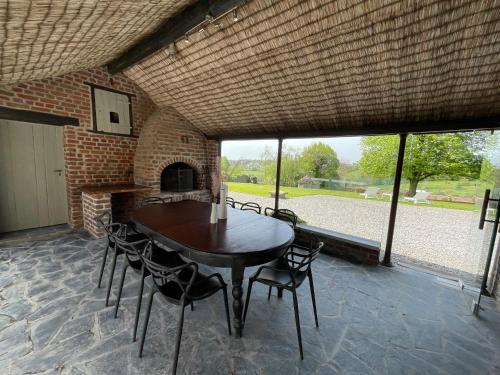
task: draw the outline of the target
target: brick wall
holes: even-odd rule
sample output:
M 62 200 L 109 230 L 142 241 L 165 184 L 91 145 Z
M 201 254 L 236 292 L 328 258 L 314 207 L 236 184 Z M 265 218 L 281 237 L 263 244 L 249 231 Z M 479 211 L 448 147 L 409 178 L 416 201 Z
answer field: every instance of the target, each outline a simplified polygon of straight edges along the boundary
M 85 229 L 93 235 L 98 238 L 104 236 L 105 233 L 103 229 L 97 226 L 97 224 L 94 218 L 100 215 L 106 211 L 111 209 L 111 194 L 107 193 L 93 194 L 83 193 L 81 197 L 83 212 L 84 212 L 83 219 L 83 225 Z
M 194 168 L 198 175 L 198 189 L 204 190 L 208 189 L 209 173 L 214 168 L 218 149 L 218 143 L 214 141 L 209 141 L 198 131 L 192 127 L 190 123 L 173 109 L 165 108 L 154 112 L 145 123 L 139 141 L 134 160 L 134 169 L 135 183 L 148 186 L 153 188 L 152 194 L 158 194 L 160 190 L 160 176 L 163 169 L 170 164 L 177 162 L 183 162 Z
M 369 265 L 376 265 L 379 263 L 380 251 L 380 242 L 344 234 L 325 229 L 298 223 L 295 233 L 295 241 L 300 244 L 308 245 L 311 233 L 318 237 L 324 244 L 322 251 L 324 253 L 348 260 L 352 262 Z
M 132 100 L 134 136 L 139 136 L 145 120 L 157 108 L 145 92 L 123 75 L 119 74 L 110 79 L 102 67 L 90 70 L 68 74 L 63 76 L 0 87 L 0 106 L 48 113 L 79 118 L 80 127 L 66 126 L 64 130 L 67 189 L 70 225 L 79 226 L 83 225 L 82 210 L 82 199 L 79 187 L 87 185 L 123 183 L 133 182 L 133 161 L 138 138 L 97 134 L 89 132 L 92 126 L 92 115 L 90 87 L 83 82 L 88 82 L 133 94 Z

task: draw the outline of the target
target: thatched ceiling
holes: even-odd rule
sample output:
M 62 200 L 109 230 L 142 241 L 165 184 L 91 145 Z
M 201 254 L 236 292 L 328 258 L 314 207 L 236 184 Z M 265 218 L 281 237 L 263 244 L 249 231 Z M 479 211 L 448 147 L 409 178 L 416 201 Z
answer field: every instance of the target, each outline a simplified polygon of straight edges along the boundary
M 152 32 L 166 19 L 178 12 L 194 0 L 152 0 L 148 1 L 120 0 L 109 1 L 87 0 L 2 0 L 0 4 L 0 84 L 6 84 L 29 80 L 38 79 L 103 65 L 119 55 L 145 35 Z
M 190 43 L 176 42 L 177 52 L 174 56 L 165 48 L 124 72 L 144 89 L 159 106 L 172 106 L 198 128 L 210 136 L 227 136 L 250 133 L 257 134 L 379 127 L 394 128 L 397 124 L 470 118 L 500 117 L 500 1 L 386 0 L 355 1 L 351 0 L 248 0 L 238 11 L 238 23 L 230 13 L 220 20 L 189 36 Z M 0 85 L 57 75 L 108 63 L 194 0 L 106 1 L 84 0 L 59 0 L 47 1 L 10 0 L 0 3 Z
M 158 53 L 129 69 L 126 74 L 148 92 L 157 104 L 174 107 L 197 127 L 210 136 L 227 136 L 249 132 L 255 134 L 324 129 L 388 126 L 404 123 L 496 116 L 500 116 L 500 1 L 391 1 L 387 0 L 357 1 L 315 0 L 259 1 L 253 0 L 238 9 L 239 22 L 234 23 L 231 14 L 222 20 L 222 30 L 214 24 L 189 37 L 191 43 L 177 42 L 178 53 L 173 57 L 167 50 Z

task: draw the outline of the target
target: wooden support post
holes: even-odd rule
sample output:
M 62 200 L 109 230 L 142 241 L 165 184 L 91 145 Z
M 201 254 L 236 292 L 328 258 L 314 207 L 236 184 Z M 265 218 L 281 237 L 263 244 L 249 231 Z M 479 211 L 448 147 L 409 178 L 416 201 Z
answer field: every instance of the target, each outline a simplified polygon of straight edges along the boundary
M 403 163 L 404 159 L 407 134 L 400 134 L 400 141 L 394 182 L 391 203 L 391 205 L 386 243 L 386 247 L 383 261 L 380 263 L 385 266 L 392 267 L 393 265 L 391 261 L 391 255 L 393 239 L 395 224 L 400 187 L 403 167 Z
M 279 210 L 279 199 L 280 185 L 281 169 L 282 149 L 282 145 L 283 139 L 279 137 L 278 142 L 278 146 L 277 163 L 276 176 L 275 197 L 275 210 Z

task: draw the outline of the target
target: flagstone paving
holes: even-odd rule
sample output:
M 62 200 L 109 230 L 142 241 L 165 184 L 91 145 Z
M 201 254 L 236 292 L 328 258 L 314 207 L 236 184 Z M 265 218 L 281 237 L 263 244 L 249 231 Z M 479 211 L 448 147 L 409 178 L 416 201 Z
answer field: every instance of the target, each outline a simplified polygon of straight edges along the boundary
M 428 276 L 401 268 L 363 267 L 322 255 L 313 266 L 318 304 L 320 327 L 315 329 L 308 286 L 300 287 L 299 302 L 305 358 L 302 362 L 298 352 L 291 297 L 285 292 L 283 300 L 274 296 L 268 302 L 266 287 L 255 285 L 243 338 L 229 337 L 226 329 L 222 297 L 218 295 L 196 304 L 193 313 L 187 308 L 178 372 L 182 374 L 420 374 L 486 374 L 500 373 L 500 314 L 491 309 L 482 312 L 480 318 L 471 315 L 459 290 Z M 11 247 L 0 247 L 0 374 L 69 374 L 74 375 L 97 374 L 164 374 L 169 372 L 173 354 L 178 307 L 165 303 L 159 297 L 153 307 L 143 359 L 137 357 L 137 344 L 131 340 L 138 277 L 132 271 L 127 278 L 118 318 L 113 318 L 113 307 L 104 307 L 105 287 L 96 289 L 99 262 L 105 243 L 79 231 L 52 240 L 29 242 Z M 121 266 L 119 262 L 114 282 L 116 287 Z M 227 270 L 222 270 L 224 277 L 229 281 Z

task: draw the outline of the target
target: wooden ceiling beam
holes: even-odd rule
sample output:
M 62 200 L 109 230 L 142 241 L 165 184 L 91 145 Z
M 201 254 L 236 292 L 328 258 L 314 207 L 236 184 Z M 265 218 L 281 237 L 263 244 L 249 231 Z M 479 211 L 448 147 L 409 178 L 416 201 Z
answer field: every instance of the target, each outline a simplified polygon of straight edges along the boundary
M 200 0 L 187 7 L 181 12 L 165 21 L 156 32 L 143 38 L 136 44 L 126 51 L 120 56 L 107 65 L 108 72 L 111 74 L 116 74 L 139 62 L 150 55 L 174 42 L 210 18 L 216 19 L 242 4 L 246 0 Z
M 500 117 L 494 117 L 454 120 L 446 120 L 430 122 L 412 122 L 389 125 L 385 124 L 377 125 L 373 125 L 357 128 L 312 129 L 310 130 L 296 130 L 276 132 L 265 132 L 263 131 L 251 133 L 247 132 L 235 132 L 232 134 L 208 135 L 206 138 L 219 141 L 226 140 L 242 140 L 275 139 L 307 138 L 330 137 L 344 137 L 357 136 L 380 135 L 387 135 L 411 133 L 438 133 L 468 131 L 481 130 L 491 130 L 500 129 Z

